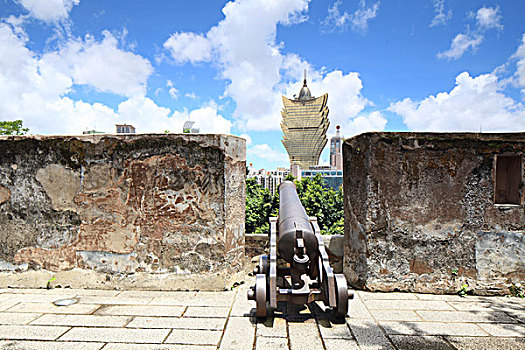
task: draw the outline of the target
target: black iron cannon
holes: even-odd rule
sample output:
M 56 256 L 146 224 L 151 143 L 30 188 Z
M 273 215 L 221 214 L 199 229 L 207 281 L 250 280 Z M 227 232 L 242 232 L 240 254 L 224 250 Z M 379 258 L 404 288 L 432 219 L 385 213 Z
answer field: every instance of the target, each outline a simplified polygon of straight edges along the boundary
M 353 292 L 348 289 L 345 277 L 341 274 L 334 274 L 329 262 L 316 218 L 308 216 L 297 194 L 295 184 L 290 181 L 284 181 L 279 187 L 280 202 L 278 218 L 270 217 L 270 254 L 261 256 L 257 268 L 253 271 L 256 275 L 256 284 L 248 290 L 248 300 L 256 300 L 256 316 L 263 317 L 276 308 L 278 301 L 286 301 L 296 304 L 306 304 L 317 300 L 322 301 L 331 308 L 337 317 L 344 317 L 348 311 L 348 299 L 353 299 Z

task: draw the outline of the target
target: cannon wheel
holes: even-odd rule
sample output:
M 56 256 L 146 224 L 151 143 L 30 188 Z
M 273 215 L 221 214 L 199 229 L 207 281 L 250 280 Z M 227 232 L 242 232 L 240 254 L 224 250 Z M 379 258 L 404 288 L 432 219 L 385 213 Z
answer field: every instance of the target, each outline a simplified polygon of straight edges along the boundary
M 259 273 L 264 274 L 266 275 L 268 272 L 268 264 L 269 266 L 268 260 L 268 256 L 266 255 L 261 255 L 259 259 Z
M 343 274 L 335 274 L 336 296 L 336 307 L 334 311 L 336 317 L 342 317 L 340 318 L 346 317 L 348 310 L 348 289 L 346 279 Z
M 266 276 L 263 274 L 257 274 L 256 277 L 255 289 L 256 305 L 256 317 L 266 317 L 267 311 L 266 312 L 267 293 L 267 289 Z

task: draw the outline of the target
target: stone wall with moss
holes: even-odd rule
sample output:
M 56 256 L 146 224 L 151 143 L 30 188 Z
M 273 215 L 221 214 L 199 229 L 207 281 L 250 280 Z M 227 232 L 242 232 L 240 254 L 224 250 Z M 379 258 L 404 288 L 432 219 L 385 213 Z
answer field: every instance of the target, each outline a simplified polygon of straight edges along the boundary
M 511 284 L 525 281 L 525 210 L 523 204 L 523 154 L 525 150 L 525 134 L 429 133 L 366 133 L 347 140 L 343 146 L 345 211 L 345 246 L 344 273 L 353 286 L 373 290 L 391 291 L 395 290 L 440 293 L 455 293 L 466 283 L 468 290 L 478 294 L 506 294 Z M 512 155 L 521 158 L 519 205 L 499 205 L 494 202 L 495 160 L 497 155 Z
M 80 287 L 132 287 L 152 289 L 221 289 L 227 287 L 244 265 L 245 140 L 233 136 L 192 134 L 134 134 L 130 135 L 114 135 L 0 137 L 0 285 L 42 286 L 48 276 L 57 276 L 55 283 Z

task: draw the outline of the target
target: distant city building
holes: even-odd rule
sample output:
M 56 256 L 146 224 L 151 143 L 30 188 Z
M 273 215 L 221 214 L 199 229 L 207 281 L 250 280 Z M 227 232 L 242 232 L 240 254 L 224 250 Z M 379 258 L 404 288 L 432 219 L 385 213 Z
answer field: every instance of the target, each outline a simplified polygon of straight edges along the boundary
M 96 134 L 103 134 L 106 132 L 102 132 L 94 130 L 85 130 L 87 131 L 83 131 L 84 136 L 85 135 Z
M 119 134 L 124 134 L 135 133 L 136 131 L 134 126 L 125 124 L 116 124 L 116 133 Z
M 340 127 L 338 124 L 336 127 L 336 132 L 335 136 L 331 138 L 330 143 L 330 164 L 333 168 L 338 170 L 342 170 L 342 148 L 343 138 L 340 132 Z
M 183 133 L 199 133 L 200 129 L 198 128 L 193 128 L 193 126 L 195 123 L 195 121 L 186 121 L 183 126 Z
M 283 104 L 281 128 L 283 132 L 283 144 L 288 153 L 290 162 L 290 169 L 295 165 L 299 165 L 303 169 L 307 169 L 318 164 L 321 153 L 327 142 L 326 134 L 329 124 L 328 115 L 329 111 L 327 105 L 328 94 L 326 93 L 320 97 L 316 98 L 312 96 L 307 84 L 305 71 L 303 87 L 301 89 L 297 98 L 291 99 L 282 96 Z
M 247 178 L 255 178 L 258 184 L 262 187 L 269 190 L 270 193 L 274 194 L 277 190 L 279 185 L 283 182 L 286 177 L 290 172 L 289 169 L 283 168 L 278 168 L 275 170 L 267 170 L 263 169 L 259 170 L 254 170 L 250 163 L 250 167 L 248 167 L 248 173 Z
M 330 166 L 315 166 L 317 167 L 312 167 L 307 170 L 301 170 L 301 177 L 314 177 L 318 174 L 320 174 L 325 183 L 325 187 L 329 187 L 336 190 L 342 186 L 343 182 L 343 171 L 334 168 Z

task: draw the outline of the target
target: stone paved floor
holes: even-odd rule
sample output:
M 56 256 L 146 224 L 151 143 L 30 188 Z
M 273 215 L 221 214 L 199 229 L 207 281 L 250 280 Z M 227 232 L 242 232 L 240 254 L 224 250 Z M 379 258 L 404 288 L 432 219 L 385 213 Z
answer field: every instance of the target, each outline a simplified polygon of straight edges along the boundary
M 259 323 L 253 316 L 254 302 L 246 301 L 247 284 L 228 292 L 180 292 L 77 290 L 67 289 L 0 289 L 0 349 L 102 349 L 106 350 L 129 349 L 309 349 L 483 349 L 525 349 L 525 300 L 516 298 L 443 296 L 406 293 L 374 293 L 358 292 L 351 304 L 350 317 L 339 323 L 323 310 L 322 304 L 313 304 L 306 308 L 281 304 L 274 317 Z M 68 306 L 56 307 L 51 302 L 70 297 L 78 298 L 78 303 Z

